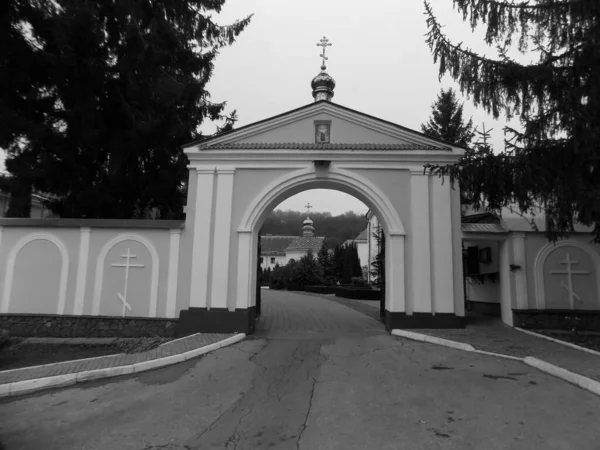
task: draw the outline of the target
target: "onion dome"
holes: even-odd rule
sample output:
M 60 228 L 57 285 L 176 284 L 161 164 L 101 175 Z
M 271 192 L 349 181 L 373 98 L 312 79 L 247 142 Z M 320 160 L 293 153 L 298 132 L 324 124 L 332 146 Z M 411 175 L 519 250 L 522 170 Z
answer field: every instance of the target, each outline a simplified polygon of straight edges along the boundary
M 311 83 L 312 90 L 312 94 L 315 101 L 323 100 L 330 101 L 334 95 L 334 89 L 336 84 L 334 79 L 325 71 L 325 64 L 321 68 L 321 72 L 315 77 L 313 79 Z
M 302 231 L 303 229 L 303 236 L 312 236 L 314 235 L 314 231 L 313 222 L 308 216 L 304 221 Z

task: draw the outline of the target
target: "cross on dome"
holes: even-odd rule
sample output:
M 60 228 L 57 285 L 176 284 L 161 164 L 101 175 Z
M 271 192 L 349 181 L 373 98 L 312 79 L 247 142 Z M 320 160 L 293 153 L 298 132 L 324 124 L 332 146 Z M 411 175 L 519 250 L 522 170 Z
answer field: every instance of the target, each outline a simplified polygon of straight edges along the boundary
M 326 69 L 325 61 L 329 60 L 326 56 L 326 47 L 331 46 L 333 45 L 328 41 L 327 37 L 323 37 L 316 46 L 321 46 L 323 49 L 322 54 L 319 56 L 323 58 L 322 60 L 322 64 L 321 69 L 324 70 Z

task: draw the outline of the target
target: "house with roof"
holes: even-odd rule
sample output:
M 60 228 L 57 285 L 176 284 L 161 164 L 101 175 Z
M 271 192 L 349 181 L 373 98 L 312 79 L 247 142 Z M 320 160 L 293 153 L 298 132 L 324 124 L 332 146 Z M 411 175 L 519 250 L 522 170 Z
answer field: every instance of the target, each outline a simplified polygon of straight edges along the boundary
M 263 270 L 270 268 L 271 270 L 277 265 L 281 266 L 285 265 L 291 260 L 298 260 L 304 256 L 311 250 L 316 257 L 322 245 L 325 238 L 314 235 L 313 221 L 308 216 L 303 223 L 302 236 L 279 236 L 267 235 L 261 236 L 261 244 L 260 265 Z

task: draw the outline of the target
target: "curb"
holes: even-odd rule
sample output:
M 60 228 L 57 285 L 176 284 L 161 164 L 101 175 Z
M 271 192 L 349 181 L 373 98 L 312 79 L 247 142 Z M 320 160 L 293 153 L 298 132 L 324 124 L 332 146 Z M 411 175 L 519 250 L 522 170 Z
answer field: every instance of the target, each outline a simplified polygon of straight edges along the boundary
M 557 339 L 534 332 L 520 328 L 515 327 L 513 328 L 517 330 L 526 334 L 545 339 L 566 346 L 588 353 L 598 356 L 600 356 L 600 352 L 590 349 Z
M 454 341 L 394 328 L 391 332 L 392 335 L 403 337 L 417 341 L 430 343 L 466 351 L 518 361 L 535 368 L 543 372 L 554 376 L 570 383 L 578 387 L 600 396 L 600 382 L 554 365 L 533 357 L 527 356 L 523 358 L 479 350 L 470 345 Z M 538 337 L 536 333 L 528 332 Z
M 435 337 L 419 333 L 412 332 L 398 329 L 393 329 L 391 333 L 393 335 L 403 337 L 414 340 L 422 342 L 426 342 L 431 343 L 466 351 L 475 351 L 475 349 L 472 345 Z
M 600 382 L 596 381 L 584 376 L 580 375 L 533 357 L 525 357 L 523 361 L 524 363 L 541 371 L 562 379 L 574 385 L 597 395 L 600 396 Z
M 211 344 L 176 355 L 169 356 L 123 366 L 105 368 L 48 377 L 26 380 L 3 384 L 0 384 L 0 398 L 11 397 L 53 388 L 64 387 L 87 381 L 102 379 L 142 372 L 179 363 L 192 359 L 196 357 L 218 349 L 244 340 L 246 336 L 243 332 L 215 343 Z

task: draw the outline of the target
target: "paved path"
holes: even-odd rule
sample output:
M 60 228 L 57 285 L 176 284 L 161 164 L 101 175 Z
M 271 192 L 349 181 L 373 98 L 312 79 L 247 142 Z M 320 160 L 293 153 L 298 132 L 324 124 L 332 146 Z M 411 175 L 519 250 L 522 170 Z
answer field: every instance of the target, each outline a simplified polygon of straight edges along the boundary
M 277 449 L 304 450 L 427 449 L 520 450 L 543 449 L 575 450 L 600 448 L 600 398 L 517 362 L 396 338 L 385 333 L 377 322 L 362 314 L 325 299 L 289 293 L 263 292 L 265 314 L 256 336 L 185 363 L 107 383 L 84 384 L 36 396 L 0 402 L 0 437 L 8 450 L 31 449 L 118 449 L 122 450 L 189 449 Z
M 20 381 L 81 372 L 92 370 L 109 368 L 134 364 L 169 356 L 176 355 L 220 341 L 234 335 L 230 334 L 207 333 L 202 335 L 198 334 L 166 343 L 150 351 L 128 354 L 120 354 L 76 360 L 10 370 L 0 371 L 0 384 L 11 383 Z M 50 338 L 43 338 L 42 343 L 57 342 Z

